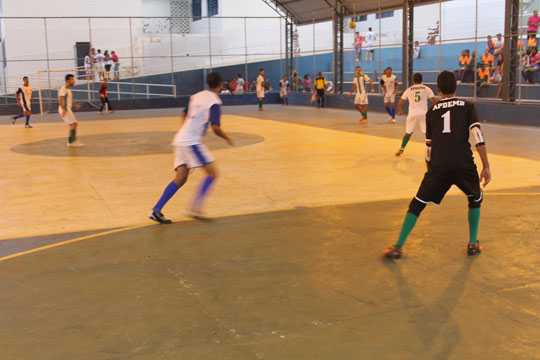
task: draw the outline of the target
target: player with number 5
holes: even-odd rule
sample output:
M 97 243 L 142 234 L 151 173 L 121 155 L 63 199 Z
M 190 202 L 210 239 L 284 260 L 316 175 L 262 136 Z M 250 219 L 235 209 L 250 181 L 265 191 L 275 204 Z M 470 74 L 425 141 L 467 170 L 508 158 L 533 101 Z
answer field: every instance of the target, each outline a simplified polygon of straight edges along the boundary
M 469 243 L 467 247 L 467 252 L 470 256 L 479 254 L 482 249 L 477 239 L 480 214 L 480 208 L 483 198 L 483 194 L 480 183 L 483 179 L 483 188 L 491 181 L 491 175 L 486 147 L 477 112 L 474 104 L 455 97 L 457 81 L 453 73 L 448 71 L 444 71 L 437 77 L 437 88 L 442 100 L 426 113 L 426 160 L 428 168 L 416 196 L 411 202 L 402 227 L 397 243 L 383 252 L 386 257 L 394 259 L 400 259 L 402 252 L 402 248 L 407 238 L 414 227 L 419 216 L 428 203 L 439 204 L 453 184 L 468 196 L 469 210 L 468 216 L 469 226 Z M 481 159 L 483 167 L 479 177 L 474 160 L 469 139 L 471 135 Z
M 401 147 L 395 156 L 400 156 L 403 152 L 412 134 L 418 125 L 424 135 L 426 132 L 426 118 L 425 116 L 428 109 L 428 99 L 431 100 L 434 105 L 437 104 L 437 100 L 434 95 L 433 91 L 428 87 L 422 84 L 423 79 L 421 73 L 415 73 L 413 76 L 413 85 L 403 92 L 402 96 L 398 104 L 398 115 L 403 115 L 402 107 L 405 101 L 409 100 L 409 110 L 406 122 L 406 133 L 403 137 Z

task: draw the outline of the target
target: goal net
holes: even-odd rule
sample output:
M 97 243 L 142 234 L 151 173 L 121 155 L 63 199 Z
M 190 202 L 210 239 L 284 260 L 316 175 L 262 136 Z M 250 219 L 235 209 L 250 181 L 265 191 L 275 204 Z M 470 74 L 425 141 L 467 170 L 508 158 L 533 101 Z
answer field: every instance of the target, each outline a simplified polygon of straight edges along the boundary
M 58 108 L 58 92 L 61 86 L 65 84 L 65 76 L 72 73 L 75 77 L 75 84 L 71 89 L 74 100 L 81 104 L 87 103 L 98 110 L 100 106 L 99 89 L 103 79 L 108 74 L 102 69 L 69 69 L 67 70 L 42 70 L 38 71 L 37 80 L 40 111 L 41 115 L 51 112 L 56 112 Z

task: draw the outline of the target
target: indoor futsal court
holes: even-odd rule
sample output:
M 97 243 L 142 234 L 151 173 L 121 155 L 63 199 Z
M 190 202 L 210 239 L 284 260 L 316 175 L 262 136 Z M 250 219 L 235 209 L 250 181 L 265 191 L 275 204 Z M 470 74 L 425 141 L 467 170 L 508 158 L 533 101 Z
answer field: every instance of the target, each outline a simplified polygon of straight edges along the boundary
M 0 0 L 0 360 L 540 360 L 540 219 L 540 52 L 540 0 L 57 0 Z

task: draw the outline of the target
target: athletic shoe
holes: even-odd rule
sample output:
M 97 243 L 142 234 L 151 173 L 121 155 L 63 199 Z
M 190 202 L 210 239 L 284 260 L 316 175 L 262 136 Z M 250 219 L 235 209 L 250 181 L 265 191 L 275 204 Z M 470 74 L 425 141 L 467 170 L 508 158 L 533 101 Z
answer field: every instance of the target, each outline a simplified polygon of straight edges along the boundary
M 468 243 L 467 252 L 469 256 L 473 256 L 482 252 L 482 248 L 477 240 L 477 245 L 469 244 Z
M 399 157 L 404 151 L 403 147 L 402 149 L 401 147 L 398 152 L 397 151 L 395 155 Z
M 68 143 L 68 147 L 81 147 L 85 145 L 77 141 L 76 141 L 72 143 Z
M 26 128 L 33 128 L 30 124 L 26 124 L 25 127 Z
M 12 121 L 12 124 L 15 124 L 16 122 L 17 118 L 18 117 L 15 116 L 11 117 Z
M 149 218 L 150 219 L 162 224 L 170 224 L 173 222 L 169 219 L 166 219 L 164 215 L 160 212 L 157 212 L 153 210 L 151 210 L 148 216 Z
M 392 246 L 387 249 L 383 251 L 384 256 L 391 259 L 398 259 L 400 258 L 402 253 L 402 249 L 400 247 Z
M 361 118 L 360 123 L 366 125 L 368 122 L 368 120 L 366 119 L 362 119 Z
M 391 115 L 387 120 L 387 122 L 392 122 L 392 120 L 394 120 Z
M 394 118 L 393 118 L 391 122 L 392 123 L 394 123 L 395 125 L 396 121 Z
M 195 220 L 206 222 L 211 222 L 212 220 L 211 218 L 207 217 L 199 210 L 191 209 L 187 215 Z
M 102 111 L 98 111 L 98 114 L 101 115 L 102 115 Z

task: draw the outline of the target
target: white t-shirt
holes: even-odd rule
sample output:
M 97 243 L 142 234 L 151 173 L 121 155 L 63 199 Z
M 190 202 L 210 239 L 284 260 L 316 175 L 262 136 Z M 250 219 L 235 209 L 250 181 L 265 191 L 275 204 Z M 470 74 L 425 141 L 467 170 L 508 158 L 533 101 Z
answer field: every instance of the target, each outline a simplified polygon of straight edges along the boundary
M 418 84 L 410 87 L 403 92 L 401 99 L 409 101 L 409 115 L 425 115 L 428 110 L 428 101 L 435 96 L 432 90 L 428 87 L 422 84 Z
M 282 89 L 286 91 L 289 87 L 289 81 L 287 80 L 288 81 L 282 80 L 281 79 L 279 85 L 280 89 Z
M 29 105 L 32 97 L 32 92 L 33 90 L 31 85 L 26 86 L 22 85 L 17 91 L 17 93 L 19 96 L 20 101 L 25 103 Z
M 64 99 L 64 106 L 66 110 L 71 111 L 73 102 L 72 92 L 70 88 L 65 85 L 63 85 L 59 90 L 58 92 L 59 100 L 63 95 Z
M 256 83 L 255 81 L 257 91 L 264 91 L 264 77 L 261 75 L 259 75 L 256 80 Z
M 95 55 L 95 59 L 97 63 L 98 67 L 103 67 L 104 61 L 104 55 L 99 53 Z
M 84 59 L 84 64 L 86 68 L 90 68 L 91 64 L 91 59 L 89 55 L 86 55 Z
M 376 38 L 376 36 L 374 32 L 372 31 L 368 31 L 370 32 L 367 32 L 365 37 L 368 44 L 373 44 L 375 42 Z
M 393 74 L 389 76 L 383 75 L 381 78 L 381 84 L 385 86 L 386 90 L 386 94 L 393 94 L 396 87 L 395 87 L 397 79 L 397 77 Z
M 222 106 L 222 102 L 218 95 L 214 92 L 209 90 L 203 90 L 191 96 L 188 105 L 188 110 L 185 118 L 185 122 L 174 138 L 172 145 L 177 146 L 188 146 L 201 144 L 210 124 L 210 108 L 214 105 Z
M 370 80 L 369 76 L 366 74 L 361 73 L 360 76 L 355 76 L 354 81 L 357 87 L 357 93 L 360 94 L 365 94 L 366 92 L 366 82 Z
M 245 82 L 243 78 L 239 78 L 236 80 L 237 88 L 239 88 L 243 89 L 244 84 Z

